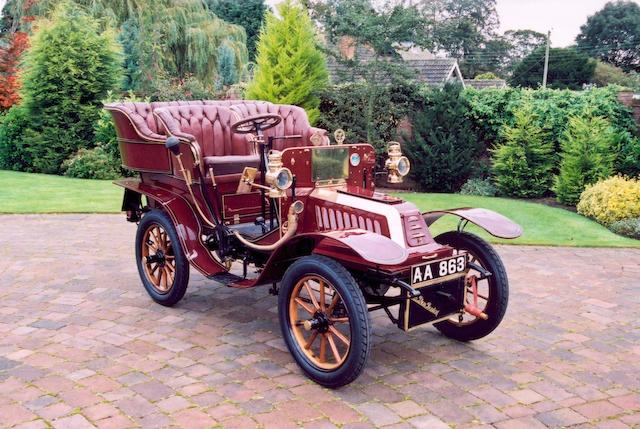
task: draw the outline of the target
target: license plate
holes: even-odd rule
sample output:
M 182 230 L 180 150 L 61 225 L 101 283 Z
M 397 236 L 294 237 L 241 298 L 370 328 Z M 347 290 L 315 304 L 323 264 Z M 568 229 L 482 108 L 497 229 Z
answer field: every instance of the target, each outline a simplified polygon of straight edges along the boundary
M 434 261 L 412 266 L 411 271 L 411 286 L 415 288 L 421 288 L 436 283 L 443 282 L 463 276 L 467 271 L 467 254 L 456 256 Z

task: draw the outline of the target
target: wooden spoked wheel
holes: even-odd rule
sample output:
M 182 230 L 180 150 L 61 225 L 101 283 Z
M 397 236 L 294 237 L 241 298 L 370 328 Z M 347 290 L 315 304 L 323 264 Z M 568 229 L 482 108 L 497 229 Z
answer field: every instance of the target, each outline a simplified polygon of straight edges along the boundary
M 435 327 L 448 337 L 461 341 L 468 341 L 483 338 L 497 328 L 504 316 L 508 305 L 509 288 L 507 274 L 499 256 L 490 244 L 481 238 L 471 233 L 452 231 L 441 234 L 435 238 L 436 242 L 448 245 L 455 249 L 457 253 L 467 253 L 469 263 L 483 268 L 489 274 L 485 279 L 479 271 L 471 267 L 465 281 L 464 298 L 465 302 L 460 304 L 473 304 L 481 312 L 472 314 L 466 310 L 458 315 L 443 321 L 435 323 Z M 473 284 L 474 280 L 477 287 L 477 302 L 474 302 Z M 479 317 L 473 314 L 480 314 L 484 317 Z
M 300 279 L 294 286 L 289 303 L 289 316 L 294 338 L 310 362 L 317 367 L 324 370 L 332 370 L 343 365 L 349 353 L 351 344 L 351 328 L 350 319 L 342 297 L 332 284 L 323 277 L 316 275 L 309 275 Z
M 349 271 L 342 265 L 333 259 L 319 255 L 309 255 L 298 259 L 288 267 L 281 281 L 278 296 L 278 304 L 280 325 L 285 343 L 296 362 L 309 378 L 326 387 L 335 388 L 348 384 L 357 378 L 364 368 L 371 345 L 371 332 L 367 304 L 357 282 Z
M 166 230 L 160 224 L 152 223 L 145 231 L 141 245 L 141 260 L 147 279 L 157 293 L 165 295 L 170 292 L 174 285 L 176 268 L 174 251 L 172 242 Z

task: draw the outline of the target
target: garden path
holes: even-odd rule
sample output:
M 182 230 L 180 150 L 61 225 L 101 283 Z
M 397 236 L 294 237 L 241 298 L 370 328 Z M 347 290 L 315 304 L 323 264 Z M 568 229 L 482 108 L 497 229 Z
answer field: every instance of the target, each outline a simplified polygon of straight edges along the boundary
M 135 226 L 114 215 L 72 215 L 24 216 L 7 215 L 0 219 L 0 427 L 109 428 L 134 427 L 252 427 L 363 428 L 374 426 L 433 428 L 495 427 L 499 429 L 572 426 L 629 428 L 640 425 L 640 250 L 556 248 L 499 246 L 512 282 L 510 306 L 503 324 L 488 338 L 464 345 L 446 339 L 429 326 L 405 334 L 393 326 L 382 313 L 373 317 L 374 348 L 366 370 L 354 384 L 333 392 L 315 385 L 300 373 L 282 342 L 277 321 L 276 300 L 265 289 L 235 290 L 211 283 L 194 271 L 186 298 L 173 309 L 153 304 L 140 284 L 133 255 Z

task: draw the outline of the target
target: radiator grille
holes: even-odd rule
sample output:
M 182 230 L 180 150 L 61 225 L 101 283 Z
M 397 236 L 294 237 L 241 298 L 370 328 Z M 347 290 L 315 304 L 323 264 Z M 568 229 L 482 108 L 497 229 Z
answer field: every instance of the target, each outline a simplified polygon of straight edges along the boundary
M 376 219 L 341 210 L 331 208 L 316 206 L 315 209 L 317 226 L 322 230 L 338 230 L 356 228 L 362 229 L 377 233 L 382 235 L 382 230 L 380 222 Z

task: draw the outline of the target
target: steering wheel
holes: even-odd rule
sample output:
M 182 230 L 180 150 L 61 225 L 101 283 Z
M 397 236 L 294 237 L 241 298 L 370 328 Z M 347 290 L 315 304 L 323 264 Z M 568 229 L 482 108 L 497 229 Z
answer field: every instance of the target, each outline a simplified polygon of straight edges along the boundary
M 239 134 L 260 133 L 261 131 L 269 129 L 279 124 L 283 119 L 280 115 L 274 114 L 262 114 L 248 117 L 235 122 L 231 127 L 231 132 Z

